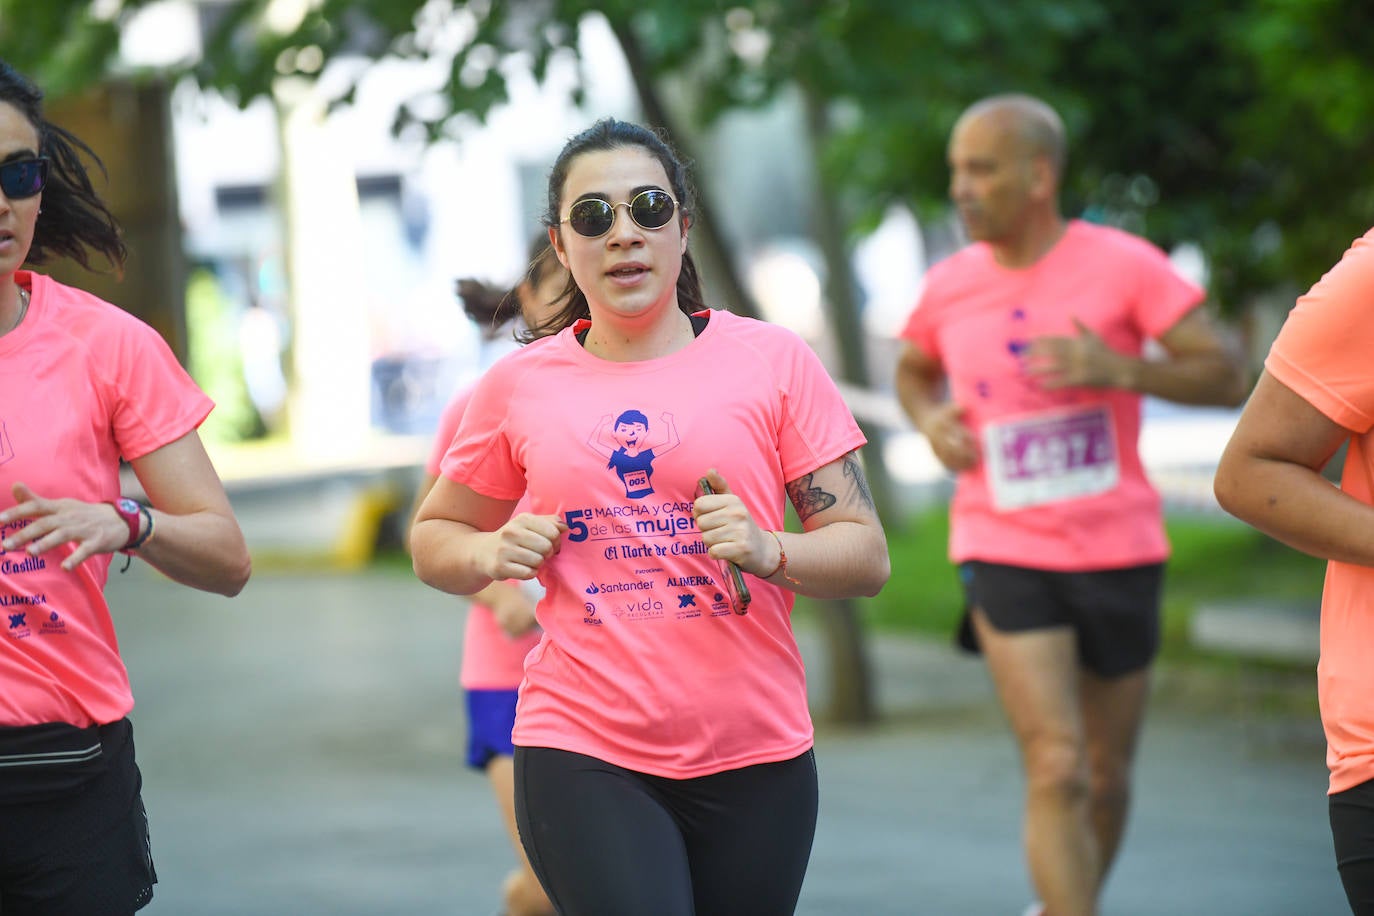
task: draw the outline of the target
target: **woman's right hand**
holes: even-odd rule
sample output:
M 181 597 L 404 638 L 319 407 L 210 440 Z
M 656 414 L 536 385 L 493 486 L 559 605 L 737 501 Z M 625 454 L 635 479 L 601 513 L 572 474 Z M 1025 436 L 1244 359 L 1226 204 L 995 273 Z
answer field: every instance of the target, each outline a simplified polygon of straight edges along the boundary
M 517 638 L 527 633 L 537 625 L 535 600 L 524 590 L 523 586 L 507 582 L 495 582 L 476 597 L 486 603 L 499 627 L 511 638 Z
M 538 515 L 530 513 L 522 513 L 512 517 L 489 537 L 487 554 L 485 558 L 486 573 L 492 580 L 513 579 L 527 580 L 535 577 L 539 569 L 548 558 L 556 554 L 561 545 L 561 537 L 568 527 L 559 515 Z

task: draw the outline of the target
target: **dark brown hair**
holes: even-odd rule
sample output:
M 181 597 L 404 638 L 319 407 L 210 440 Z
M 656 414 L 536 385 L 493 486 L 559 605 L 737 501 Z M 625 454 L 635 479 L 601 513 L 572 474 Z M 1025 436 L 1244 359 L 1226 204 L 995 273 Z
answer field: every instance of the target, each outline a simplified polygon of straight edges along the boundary
M 547 206 L 543 219 L 546 226 L 557 228 L 560 224 L 563 186 L 574 161 L 583 154 L 633 147 L 643 148 L 662 164 L 678 204 L 678 220 L 688 220 L 695 208 L 694 191 L 689 178 L 688 169 L 665 139 L 657 133 L 640 125 L 606 117 L 568 140 L 552 168 L 548 179 Z M 707 308 L 701 288 L 698 271 L 689 251 L 685 251 L 676 286 L 678 307 L 688 315 Z M 585 295 L 570 274 L 564 293 L 568 298 L 568 304 L 551 318 L 545 327 L 550 334 L 573 325 L 576 320 L 591 317 Z
M 83 153 L 105 174 L 104 164 L 88 145 L 66 130 L 46 120 L 43 114 L 41 90 L 5 62 L 0 61 L 0 103 L 10 104 L 26 118 L 39 134 L 39 154 L 49 159 L 48 179 L 42 194 L 42 204 L 26 263 L 44 264 L 54 257 L 70 257 L 85 268 L 91 269 L 89 252 L 102 254 L 117 271 L 122 271 L 127 254 L 118 223 L 94 189 L 82 160 Z
M 521 316 L 518 294 L 519 283 L 527 283 L 535 289 L 553 268 L 562 268 L 550 245 L 546 233 L 540 233 L 531 240 L 528 251 L 528 263 L 520 281 L 510 287 L 502 287 L 474 278 L 462 278 L 456 281 L 456 292 L 461 300 L 465 314 L 489 337 L 494 337 L 500 328 Z M 542 326 L 521 329 L 513 336 L 523 344 L 551 333 Z

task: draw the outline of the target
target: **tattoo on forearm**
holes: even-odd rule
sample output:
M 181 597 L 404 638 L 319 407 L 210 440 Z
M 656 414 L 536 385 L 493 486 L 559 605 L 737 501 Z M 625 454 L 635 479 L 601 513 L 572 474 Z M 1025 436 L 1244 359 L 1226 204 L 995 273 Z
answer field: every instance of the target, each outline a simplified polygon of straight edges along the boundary
M 844 457 L 842 468 L 844 475 L 851 480 L 861 504 L 871 510 L 876 511 L 876 507 L 860 461 L 856 453 L 850 453 Z
M 804 521 L 811 516 L 834 505 L 836 501 L 835 496 L 818 487 L 812 485 L 814 475 L 809 473 L 787 485 L 788 494 L 800 520 Z

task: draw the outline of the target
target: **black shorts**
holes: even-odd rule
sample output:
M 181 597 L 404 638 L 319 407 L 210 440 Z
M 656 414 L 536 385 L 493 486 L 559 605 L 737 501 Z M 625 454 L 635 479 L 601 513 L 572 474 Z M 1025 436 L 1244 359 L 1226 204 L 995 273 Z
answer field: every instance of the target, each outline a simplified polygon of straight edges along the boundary
M 1071 627 L 1076 634 L 1080 664 L 1101 677 L 1116 677 L 1147 667 L 1158 652 L 1160 637 L 1160 608 L 1164 565 L 1160 564 L 1083 572 L 1059 572 L 969 560 L 959 566 L 967 604 L 958 639 L 962 646 L 976 650 L 976 640 L 968 620 L 968 609 L 979 607 L 991 625 L 1001 632 L 1019 632 L 1058 627 Z
M 1371 916 L 1374 912 L 1374 781 L 1368 781 L 1341 792 L 1329 795 L 1329 816 L 1333 837 L 1337 867 L 1354 916 Z
M 141 776 L 136 765 L 131 725 L 126 719 L 99 728 L 105 770 L 73 791 L 54 798 L 0 805 L 0 916 L 128 916 L 150 902 L 156 877 L 151 856 L 147 818 L 141 798 Z

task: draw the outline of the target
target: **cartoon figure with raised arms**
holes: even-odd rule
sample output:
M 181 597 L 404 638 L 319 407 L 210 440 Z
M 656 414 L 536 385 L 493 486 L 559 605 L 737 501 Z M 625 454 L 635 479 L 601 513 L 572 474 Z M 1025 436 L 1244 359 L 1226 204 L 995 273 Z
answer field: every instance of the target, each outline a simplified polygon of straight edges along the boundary
M 664 425 L 665 439 L 650 444 L 648 417 L 640 411 L 631 409 L 623 412 L 612 422 L 612 414 L 603 415 L 588 440 L 588 445 L 608 460 L 607 468 L 613 468 L 625 487 L 627 498 L 640 499 L 654 493 L 651 483 L 654 459 L 678 446 L 680 442 L 672 414 L 666 411 L 660 415 Z

